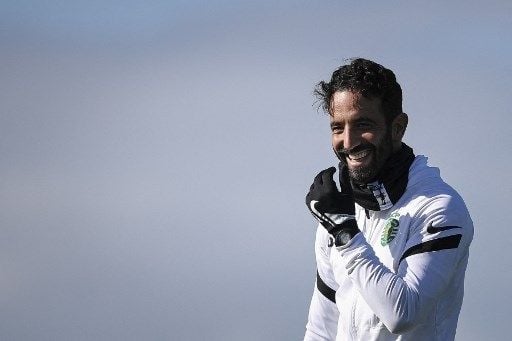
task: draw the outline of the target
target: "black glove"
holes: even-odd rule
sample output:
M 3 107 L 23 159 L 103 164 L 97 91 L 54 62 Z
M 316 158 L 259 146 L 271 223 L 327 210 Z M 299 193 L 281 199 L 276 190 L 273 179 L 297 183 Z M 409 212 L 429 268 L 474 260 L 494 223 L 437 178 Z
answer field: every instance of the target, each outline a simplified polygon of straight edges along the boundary
M 320 172 L 315 178 L 309 192 L 306 197 L 306 204 L 313 215 L 326 229 L 332 236 L 336 246 L 340 246 L 344 245 L 354 236 L 359 232 L 355 218 L 355 207 L 352 189 L 348 177 L 348 171 L 345 165 L 340 162 L 340 183 L 341 191 L 338 190 L 334 181 L 333 176 L 337 169 L 334 166 Z

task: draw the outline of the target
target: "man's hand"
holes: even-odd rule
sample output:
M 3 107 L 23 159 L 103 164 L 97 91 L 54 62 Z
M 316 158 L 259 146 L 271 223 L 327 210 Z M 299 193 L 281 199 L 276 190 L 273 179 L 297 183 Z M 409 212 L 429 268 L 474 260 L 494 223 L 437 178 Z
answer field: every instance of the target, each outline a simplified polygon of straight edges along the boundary
M 355 207 L 352 189 L 349 182 L 348 171 L 344 165 L 340 163 L 340 183 L 341 191 L 338 190 L 334 181 L 333 176 L 336 171 L 336 167 L 331 167 L 319 173 L 315 178 L 309 192 L 306 197 L 306 204 L 313 215 L 326 229 L 335 238 L 335 245 L 340 246 L 346 244 L 353 236 L 359 232 L 355 218 Z

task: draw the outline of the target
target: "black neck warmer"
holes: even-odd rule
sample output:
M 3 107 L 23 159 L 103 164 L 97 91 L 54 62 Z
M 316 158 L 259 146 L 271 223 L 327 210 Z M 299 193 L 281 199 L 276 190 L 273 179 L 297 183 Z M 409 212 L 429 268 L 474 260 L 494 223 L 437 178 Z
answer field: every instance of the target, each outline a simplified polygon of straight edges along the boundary
M 400 150 L 391 155 L 374 181 L 363 185 L 355 183 L 351 179 L 351 184 L 353 189 L 355 202 L 366 209 L 374 211 L 386 210 L 393 206 L 400 198 L 404 193 L 407 186 L 409 169 L 415 157 L 412 149 L 403 142 Z

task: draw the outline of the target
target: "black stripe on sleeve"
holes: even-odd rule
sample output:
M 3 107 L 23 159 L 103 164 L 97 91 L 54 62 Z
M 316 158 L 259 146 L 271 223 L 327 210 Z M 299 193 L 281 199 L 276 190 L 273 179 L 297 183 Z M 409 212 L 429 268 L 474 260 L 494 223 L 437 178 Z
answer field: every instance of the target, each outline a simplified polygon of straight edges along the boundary
M 460 233 L 456 235 L 448 236 L 424 242 L 414 246 L 405 251 L 400 260 L 399 263 L 404 259 L 409 256 L 416 254 L 422 253 L 442 250 L 449 249 L 453 249 L 458 247 L 462 236 Z
M 332 302 L 336 303 L 335 295 L 336 291 L 329 287 L 321 278 L 317 270 L 317 287 L 320 292 L 328 299 Z

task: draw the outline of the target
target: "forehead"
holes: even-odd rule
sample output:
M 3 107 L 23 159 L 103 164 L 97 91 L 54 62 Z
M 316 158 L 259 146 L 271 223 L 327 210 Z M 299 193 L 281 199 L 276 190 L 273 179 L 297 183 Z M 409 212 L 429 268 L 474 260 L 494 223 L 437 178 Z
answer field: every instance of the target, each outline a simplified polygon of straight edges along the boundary
M 381 99 L 375 97 L 369 98 L 365 97 L 359 93 L 347 90 L 342 91 L 338 91 L 334 93 L 331 99 L 330 108 L 329 112 L 331 117 L 331 121 L 356 119 L 359 118 L 368 118 L 377 121 L 384 121 L 385 117 L 382 111 L 381 104 Z

